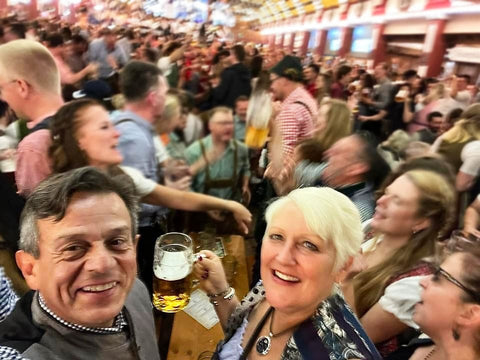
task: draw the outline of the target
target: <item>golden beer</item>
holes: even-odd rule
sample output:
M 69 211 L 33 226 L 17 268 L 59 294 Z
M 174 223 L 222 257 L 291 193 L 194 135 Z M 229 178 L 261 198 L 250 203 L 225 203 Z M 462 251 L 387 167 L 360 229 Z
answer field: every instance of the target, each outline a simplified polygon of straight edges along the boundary
M 253 148 L 262 148 L 265 144 L 269 132 L 269 128 L 268 127 L 264 128 L 256 128 L 252 126 L 248 126 L 246 130 L 245 141 L 245 143 L 248 147 Z
M 155 249 L 153 269 L 154 273 L 153 286 L 153 305 L 159 310 L 163 312 L 172 313 L 177 312 L 185 308 L 189 303 L 192 284 L 192 278 L 193 256 L 191 246 L 187 246 L 177 243 L 162 243 L 157 241 Z
M 191 274 L 184 279 L 171 281 L 158 279 L 155 275 L 154 277 L 153 290 L 153 305 L 162 312 L 173 313 L 177 312 L 185 308 L 189 303 L 192 284 Z

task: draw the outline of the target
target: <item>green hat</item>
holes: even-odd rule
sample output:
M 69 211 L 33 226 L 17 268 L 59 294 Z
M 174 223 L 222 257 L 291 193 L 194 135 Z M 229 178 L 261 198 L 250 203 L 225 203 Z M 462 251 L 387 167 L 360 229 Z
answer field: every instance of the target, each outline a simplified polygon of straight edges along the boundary
M 299 82 L 303 81 L 303 70 L 300 59 L 297 57 L 289 55 L 285 55 L 284 58 L 273 67 L 272 67 L 270 71 L 275 74 L 281 77 L 284 77 L 292 81 Z

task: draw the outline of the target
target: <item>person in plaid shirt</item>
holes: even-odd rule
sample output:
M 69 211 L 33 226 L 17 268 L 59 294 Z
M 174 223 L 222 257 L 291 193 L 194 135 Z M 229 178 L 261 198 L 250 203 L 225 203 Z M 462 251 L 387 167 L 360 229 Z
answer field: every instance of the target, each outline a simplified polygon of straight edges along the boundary
M 302 140 L 311 136 L 317 114 L 317 105 L 315 100 L 305 88 L 302 83 L 303 71 L 301 63 L 298 57 L 287 55 L 270 70 L 271 89 L 275 99 L 281 102 L 280 108 L 275 119 L 276 127 L 281 131 L 282 137 L 282 150 L 284 155 L 291 155 L 297 143 Z

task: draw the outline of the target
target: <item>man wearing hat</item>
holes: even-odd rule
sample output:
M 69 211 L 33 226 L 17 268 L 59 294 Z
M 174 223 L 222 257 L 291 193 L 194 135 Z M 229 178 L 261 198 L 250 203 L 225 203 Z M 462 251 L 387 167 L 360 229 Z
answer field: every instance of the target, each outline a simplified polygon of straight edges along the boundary
M 293 153 L 294 148 L 298 142 L 311 136 L 317 114 L 317 105 L 315 100 L 304 88 L 302 83 L 303 69 L 299 58 L 293 56 L 287 55 L 271 69 L 270 79 L 271 81 L 271 90 L 276 100 L 281 101 L 280 109 L 276 117 L 275 122 L 282 135 L 282 148 L 283 154 L 289 155 Z

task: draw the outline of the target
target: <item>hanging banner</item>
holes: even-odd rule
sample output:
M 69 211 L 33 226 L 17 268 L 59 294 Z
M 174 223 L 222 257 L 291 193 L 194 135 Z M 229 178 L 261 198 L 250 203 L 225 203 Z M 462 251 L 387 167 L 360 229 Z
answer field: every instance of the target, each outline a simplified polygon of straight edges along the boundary
M 322 0 L 322 4 L 325 9 L 326 9 L 338 6 L 339 4 L 338 0 Z

